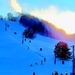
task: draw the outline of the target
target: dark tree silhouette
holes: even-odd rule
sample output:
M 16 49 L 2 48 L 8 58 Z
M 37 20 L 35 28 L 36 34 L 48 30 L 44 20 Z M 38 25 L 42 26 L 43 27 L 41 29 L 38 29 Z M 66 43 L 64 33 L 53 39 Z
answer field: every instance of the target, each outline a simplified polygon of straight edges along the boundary
M 24 27 L 32 29 L 34 33 L 38 33 L 42 35 L 47 35 L 48 33 L 48 32 L 45 26 L 44 27 L 44 23 L 42 22 L 43 21 L 33 16 L 25 14 L 26 15 L 22 15 L 19 21 L 21 25 L 22 24 Z
M 32 29 L 28 28 L 29 29 L 25 29 L 23 33 L 23 35 L 27 38 L 34 38 L 35 36 L 35 34 Z
M 59 44 L 58 42 L 56 46 L 55 44 L 54 54 L 57 55 L 55 56 L 61 59 L 66 59 L 64 60 L 71 58 L 71 52 L 69 50 L 71 49 L 68 48 L 68 44 L 64 42 L 59 42 Z

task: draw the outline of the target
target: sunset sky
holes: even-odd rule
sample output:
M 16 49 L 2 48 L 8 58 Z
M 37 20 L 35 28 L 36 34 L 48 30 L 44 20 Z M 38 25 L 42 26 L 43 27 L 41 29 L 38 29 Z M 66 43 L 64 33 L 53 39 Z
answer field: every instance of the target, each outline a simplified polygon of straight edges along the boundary
M 65 30 L 66 32 L 66 33 L 70 34 L 75 33 L 75 28 L 74 30 L 75 24 L 75 0 L 0 0 L 0 15 L 5 16 L 6 16 L 8 12 L 10 12 L 14 14 L 16 12 L 20 12 L 27 13 L 31 14 L 40 18 L 48 21 L 52 23 L 59 28 L 61 28 Z

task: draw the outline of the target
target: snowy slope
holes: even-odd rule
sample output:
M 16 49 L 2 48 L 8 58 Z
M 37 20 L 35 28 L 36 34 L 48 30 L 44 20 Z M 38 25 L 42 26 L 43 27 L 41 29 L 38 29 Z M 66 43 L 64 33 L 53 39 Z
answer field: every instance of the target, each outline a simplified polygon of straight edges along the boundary
M 21 42 L 22 40 L 22 32 L 23 32 L 25 28 L 20 25 L 19 22 L 13 22 L 9 21 L 11 22 L 5 21 L 0 21 L 0 75 L 33 75 L 33 71 L 34 73 L 35 71 L 36 75 L 50 75 L 53 73 L 51 72 L 58 71 L 60 75 L 60 73 L 66 74 L 65 73 L 65 71 L 68 71 L 70 73 L 72 70 L 72 60 L 65 61 L 65 63 L 66 64 L 62 65 L 61 60 L 57 59 L 57 63 L 55 65 L 54 62 L 54 55 L 53 53 L 54 47 L 57 43 L 58 41 L 59 43 L 59 40 L 55 40 L 47 37 L 42 36 L 38 34 L 37 33 L 37 37 L 36 38 L 32 40 L 31 39 L 26 39 L 26 40 L 23 45 Z M 5 24 L 8 24 L 9 26 L 5 32 Z M 69 46 L 75 44 L 72 42 L 68 42 L 69 44 Z M 44 51 L 40 51 L 40 48 L 44 49 L 42 50 Z M 46 62 L 44 62 L 44 58 L 46 58 Z M 14 32 L 18 33 L 15 36 Z M 41 61 L 43 61 L 43 63 L 41 66 Z M 28 42 L 31 40 L 31 42 L 32 43 Z M 33 64 L 32 65 L 32 66 L 29 65 Z M 29 50 L 28 48 L 29 46 Z M 35 64 L 36 63 L 38 64 Z

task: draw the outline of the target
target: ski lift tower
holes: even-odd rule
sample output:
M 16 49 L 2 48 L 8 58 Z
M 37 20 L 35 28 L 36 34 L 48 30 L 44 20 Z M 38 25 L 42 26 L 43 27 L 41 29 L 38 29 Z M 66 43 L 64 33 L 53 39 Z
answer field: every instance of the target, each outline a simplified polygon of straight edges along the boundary
M 73 64 L 72 69 L 72 75 L 75 75 L 75 62 L 74 51 L 74 46 L 75 45 L 71 46 L 73 50 L 73 54 L 72 59 L 73 63 L 72 66 Z

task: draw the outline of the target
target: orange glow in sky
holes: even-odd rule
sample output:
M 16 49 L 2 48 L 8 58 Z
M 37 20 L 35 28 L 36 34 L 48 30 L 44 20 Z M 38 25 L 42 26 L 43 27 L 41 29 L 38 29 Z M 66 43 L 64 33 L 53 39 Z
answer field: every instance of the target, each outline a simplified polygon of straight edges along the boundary
M 67 11 L 61 11 L 57 8 L 54 6 L 50 6 L 50 7 L 46 9 L 42 9 L 40 10 L 36 9 L 32 11 L 31 10 L 31 14 L 38 17 L 48 21 L 56 26 L 56 27 L 61 28 L 65 31 L 66 31 L 67 34 L 71 34 L 75 33 L 75 27 L 74 29 L 75 21 L 75 12 L 70 11 L 66 10 Z

